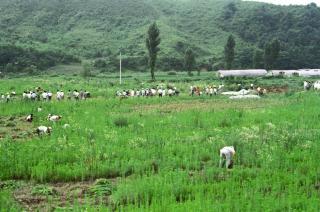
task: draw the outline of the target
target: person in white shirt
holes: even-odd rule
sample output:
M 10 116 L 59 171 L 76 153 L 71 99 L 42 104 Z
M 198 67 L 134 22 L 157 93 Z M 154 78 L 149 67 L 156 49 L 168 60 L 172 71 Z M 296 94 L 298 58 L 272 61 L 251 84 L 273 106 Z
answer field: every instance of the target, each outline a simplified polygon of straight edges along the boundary
M 51 101 L 53 95 L 51 91 L 50 91 L 48 92 L 47 93 L 47 100 L 50 101 Z
M 220 160 L 219 167 L 221 167 L 221 168 L 225 165 L 227 169 L 231 169 L 233 166 L 233 157 L 235 154 L 236 153 L 234 147 L 232 146 L 227 146 L 220 149 Z
M 45 90 L 42 94 L 42 96 L 43 100 L 47 100 L 48 94 Z

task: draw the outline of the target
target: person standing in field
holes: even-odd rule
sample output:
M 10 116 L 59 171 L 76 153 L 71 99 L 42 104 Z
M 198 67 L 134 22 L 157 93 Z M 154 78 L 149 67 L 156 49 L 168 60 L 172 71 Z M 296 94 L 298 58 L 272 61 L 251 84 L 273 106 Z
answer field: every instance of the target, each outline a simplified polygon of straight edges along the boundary
M 225 166 L 227 169 L 231 169 L 233 166 L 233 157 L 235 154 L 236 153 L 234 147 L 232 146 L 227 146 L 221 149 L 220 150 L 220 158 L 219 167 L 222 168 L 225 164 Z
M 9 93 L 7 93 L 6 98 L 6 102 L 8 103 L 10 101 L 11 97 Z

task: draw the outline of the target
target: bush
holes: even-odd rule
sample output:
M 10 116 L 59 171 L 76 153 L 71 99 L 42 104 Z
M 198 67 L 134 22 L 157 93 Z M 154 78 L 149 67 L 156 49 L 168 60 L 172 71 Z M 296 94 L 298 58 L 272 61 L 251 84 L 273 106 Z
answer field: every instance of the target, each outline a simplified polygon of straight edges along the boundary
M 49 187 L 44 185 L 38 185 L 34 187 L 31 192 L 32 195 L 43 195 L 47 196 L 49 195 L 53 195 L 57 193 L 56 190 L 55 191 L 53 187 Z
M 122 117 L 118 118 L 114 120 L 114 124 L 118 127 L 125 127 L 129 125 L 128 120 L 126 118 Z
M 97 68 L 106 68 L 107 66 L 107 64 L 105 60 L 103 59 L 98 59 L 94 61 L 94 67 Z
M 91 63 L 85 62 L 81 65 L 83 66 L 83 72 L 82 70 L 81 75 L 83 78 L 87 78 L 92 76 L 93 67 Z
M 168 72 L 169 77 L 170 76 L 176 75 L 178 74 L 174 71 L 169 71 L 171 72 Z
M 224 128 L 232 127 L 231 126 L 231 122 L 229 120 L 225 119 L 224 119 L 219 123 L 219 127 Z
M 99 196 L 108 195 L 106 196 L 111 195 L 114 188 L 110 181 L 106 179 L 98 179 L 94 182 L 96 183 L 90 188 L 90 192 L 95 195 Z

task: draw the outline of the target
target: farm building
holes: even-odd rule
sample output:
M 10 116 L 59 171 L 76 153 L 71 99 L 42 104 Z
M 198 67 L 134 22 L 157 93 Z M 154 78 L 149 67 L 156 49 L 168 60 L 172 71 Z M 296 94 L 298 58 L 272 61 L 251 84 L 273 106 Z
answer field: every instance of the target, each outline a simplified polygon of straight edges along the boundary
M 220 78 L 229 77 L 254 77 L 265 76 L 267 75 L 267 71 L 263 69 L 250 69 L 248 70 L 220 70 L 218 71 L 218 75 Z
M 269 73 L 269 75 L 274 76 L 299 76 L 299 70 L 271 70 Z

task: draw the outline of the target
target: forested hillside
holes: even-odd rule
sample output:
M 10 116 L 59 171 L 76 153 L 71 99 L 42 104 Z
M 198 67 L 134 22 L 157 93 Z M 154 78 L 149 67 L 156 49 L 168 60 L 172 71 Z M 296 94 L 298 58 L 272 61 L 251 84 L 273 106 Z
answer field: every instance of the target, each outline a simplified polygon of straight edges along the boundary
M 75 0 L 0 0 L 0 50 L 1 56 L 0 65 L 2 70 L 9 71 L 22 71 L 31 65 L 36 66 L 40 70 L 55 64 L 73 62 L 83 59 L 89 59 L 95 61 L 95 66 L 103 71 L 112 71 L 117 69 L 118 62 L 117 58 L 121 48 L 124 55 L 124 67 L 136 71 L 147 71 L 147 51 L 145 46 L 146 32 L 150 24 L 156 21 L 160 30 L 161 42 L 157 69 L 168 70 L 183 70 L 185 49 L 190 48 L 195 52 L 198 68 L 212 70 L 224 67 L 223 56 L 224 46 L 229 35 L 233 34 L 236 39 L 236 56 L 234 68 L 246 68 L 263 66 L 263 55 L 265 44 L 274 39 L 280 40 L 281 46 L 280 56 L 274 68 L 313 68 L 320 67 L 320 8 L 313 4 L 306 6 L 278 6 L 261 3 L 221 0 Z M 22 56 L 4 57 L 13 53 L 18 47 L 23 55 L 26 50 L 34 55 Z M 253 65 L 254 54 L 261 56 L 259 61 Z M 34 58 L 40 57 L 44 58 L 41 64 L 36 64 Z M 19 63 L 22 57 L 25 63 Z

